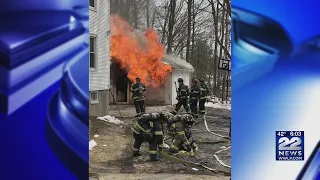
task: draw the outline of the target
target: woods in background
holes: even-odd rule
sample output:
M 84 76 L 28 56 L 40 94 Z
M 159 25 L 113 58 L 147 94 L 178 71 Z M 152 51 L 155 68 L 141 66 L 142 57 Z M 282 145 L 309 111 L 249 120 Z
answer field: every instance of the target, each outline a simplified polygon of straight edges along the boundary
M 221 102 L 228 102 L 231 90 L 231 76 L 229 72 L 218 69 L 218 64 L 220 59 L 226 59 L 231 60 L 231 2 L 228 0 L 111 0 L 111 14 L 118 14 L 127 20 L 135 28 L 143 30 L 148 27 L 152 28 L 158 32 L 161 43 L 166 46 L 166 52 L 181 57 L 194 66 L 195 71 L 193 75 L 198 78 L 204 78 L 208 83 L 208 85 L 216 97 L 220 98 Z

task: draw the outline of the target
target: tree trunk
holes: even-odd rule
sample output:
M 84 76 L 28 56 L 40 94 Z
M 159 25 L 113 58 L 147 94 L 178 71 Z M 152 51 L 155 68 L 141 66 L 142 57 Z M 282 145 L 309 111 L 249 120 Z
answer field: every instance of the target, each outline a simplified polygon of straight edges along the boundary
M 230 23 L 229 15 L 224 13 L 225 16 L 223 16 L 225 20 L 224 24 L 225 26 L 225 42 L 224 47 L 225 45 L 225 49 L 224 52 L 225 50 L 224 58 L 227 59 L 232 60 L 230 59 L 229 59 L 228 55 L 230 48 L 229 50 L 230 44 L 230 34 L 229 25 L 230 27 L 229 21 Z M 225 90 L 226 96 L 225 95 L 225 100 L 227 103 L 228 97 L 229 83 L 227 83 L 227 86 Z M 229 71 L 228 74 L 226 76 L 226 81 L 229 81 Z M 230 0 L 225 0 L 228 1 Z
M 150 7 L 150 2 L 149 1 L 151 0 L 146 0 L 146 15 L 147 27 L 150 27 L 150 11 L 149 13 L 150 9 L 149 10 Z
M 218 44 L 217 40 L 216 40 L 219 35 L 218 33 L 219 27 L 218 29 L 219 24 L 218 21 L 219 3 L 215 8 L 213 0 L 210 1 L 211 4 L 213 20 L 214 20 L 214 39 L 215 43 L 214 45 L 213 62 L 213 68 L 214 72 L 213 77 L 213 90 L 214 94 L 218 96 L 219 95 L 217 89 L 221 87 L 218 87 L 217 67 L 218 55 L 217 57 L 218 51 Z
M 194 0 L 192 1 L 193 5 L 193 9 L 192 7 L 193 11 L 193 15 L 192 26 L 192 41 L 191 45 L 192 43 L 191 48 L 191 60 L 194 61 L 194 51 L 195 35 L 195 24 L 196 24 L 195 20 L 196 16 L 195 11 Z
M 224 47 L 223 49 L 225 37 L 226 36 L 225 31 L 225 11 L 222 11 L 222 16 L 223 18 L 220 31 L 221 35 L 221 41 L 219 39 L 217 40 L 221 42 L 221 45 L 220 43 L 219 45 L 220 49 L 219 50 L 219 62 L 222 59 L 225 53 L 223 53 L 224 51 Z M 224 93 L 222 88 L 221 92 L 222 90 L 222 94 Z M 222 79 L 223 80 L 224 78 L 224 74 Z M 222 100 L 223 102 L 223 98 L 221 95 Z
M 165 44 L 165 40 L 167 35 L 167 31 L 168 21 L 170 21 L 170 4 L 165 4 L 167 5 L 166 10 L 166 14 L 164 22 L 162 35 L 161 39 L 161 43 L 164 44 Z M 168 39 L 167 40 L 168 42 Z
M 151 28 L 154 28 L 156 16 L 156 12 L 154 9 L 152 17 Z M 166 21 L 166 20 L 165 19 L 165 21 Z
M 186 52 L 186 61 L 189 62 L 190 60 L 190 46 L 191 36 L 191 32 L 192 16 L 192 0 L 188 0 L 188 26 L 187 35 L 188 33 L 187 37 Z
M 168 32 L 167 49 L 167 53 L 170 54 L 172 53 L 173 35 L 173 33 L 175 21 L 175 14 L 176 4 L 176 0 L 170 0 L 170 12 L 169 19 Z
M 224 93 L 225 95 L 226 83 L 226 73 L 222 73 L 224 74 L 221 76 L 223 76 L 222 81 L 222 91 L 221 96 L 222 104 L 224 102 L 225 98 Z
M 227 73 L 227 78 L 226 91 L 226 104 L 228 102 L 229 94 L 230 80 L 230 72 Z
M 133 6 L 133 27 L 136 29 L 138 29 L 139 24 L 138 19 L 138 11 L 137 0 L 132 0 Z

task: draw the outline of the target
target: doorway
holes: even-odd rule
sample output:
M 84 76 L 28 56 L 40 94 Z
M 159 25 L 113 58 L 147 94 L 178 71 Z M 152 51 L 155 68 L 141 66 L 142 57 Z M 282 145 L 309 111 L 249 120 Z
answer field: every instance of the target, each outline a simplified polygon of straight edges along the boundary
M 127 76 L 127 72 L 121 69 L 120 63 L 112 62 L 110 68 L 110 77 L 112 85 L 115 98 L 116 102 L 125 104 L 129 103 L 129 80 Z

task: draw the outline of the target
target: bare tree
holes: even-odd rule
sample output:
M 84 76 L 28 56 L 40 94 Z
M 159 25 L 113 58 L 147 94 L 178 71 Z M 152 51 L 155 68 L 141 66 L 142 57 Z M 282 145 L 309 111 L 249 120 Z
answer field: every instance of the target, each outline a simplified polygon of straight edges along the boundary
M 188 25 L 187 36 L 186 53 L 186 61 L 188 62 L 190 61 L 189 57 L 190 59 L 189 55 L 190 57 L 190 50 L 191 34 L 191 29 L 192 21 L 192 17 L 193 11 L 192 13 L 193 0 L 188 0 L 187 4 L 188 8 L 188 23 L 187 21 Z
M 175 23 L 175 16 L 176 4 L 176 0 L 170 0 L 170 6 L 169 17 L 168 32 L 167 49 L 167 53 L 171 53 L 170 54 L 172 53 L 173 36 L 173 32 Z
M 146 15 L 147 27 L 150 27 L 150 11 L 149 13 L 150 9 L 150 0 L 146 0 Z
M 133 6 L 133 27 L 137 29 L 138 29 L 139 26 L 138 13 L 139 12 L 137 2 L 136 0 L 132 0 Z

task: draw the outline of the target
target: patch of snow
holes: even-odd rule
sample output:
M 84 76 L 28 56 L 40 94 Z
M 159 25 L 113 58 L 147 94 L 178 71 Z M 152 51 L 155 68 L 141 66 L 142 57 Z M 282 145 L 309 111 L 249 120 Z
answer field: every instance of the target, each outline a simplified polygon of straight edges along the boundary
M 117 124 L 123 124 L 123 121 L 120 120 L 115 117 L 108 115 L 107 115 L 103 117 L 98 117 L 97 119 L 105 121 L 110 123 Z
M 103 145 L 105 147 L 108 145 Z
M 210 102 L 206 102 L 205 105 L 207 107 L 211 107 L 219 109 L 224 109 L 231 110 L 231 104 L 229 103 L 222 104 L 221 102 L 214 102 L 216 103 Z
M 89 150 L 92 150 L 94 146 L 95 147 L 97 144 L 94 140 L 92 140 L 90 141 L 89 142 Z
M 194 168 L 191 169 L 197 171 L 200 169 Z
M 95 133 L 94 138 L 98 138 L 99 136 L 100 135 L 96 134 Z

